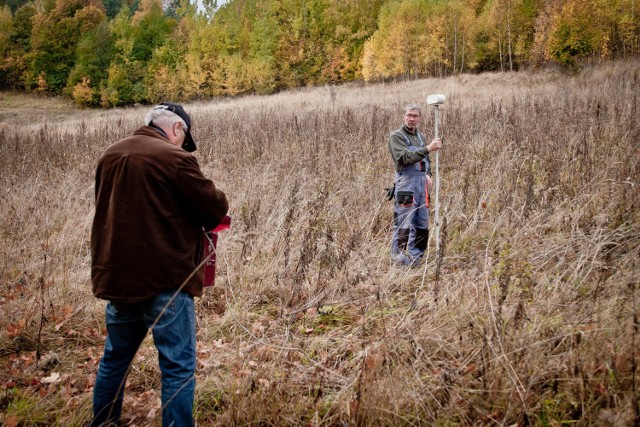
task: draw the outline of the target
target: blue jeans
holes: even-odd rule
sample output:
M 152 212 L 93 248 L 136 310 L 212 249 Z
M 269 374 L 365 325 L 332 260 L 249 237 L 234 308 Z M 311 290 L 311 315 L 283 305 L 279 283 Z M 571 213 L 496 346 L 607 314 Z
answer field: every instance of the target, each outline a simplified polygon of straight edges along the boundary
M 193 296 L 180 291 L 171 302 L 176 291 L 169 291 L 155 297 L 150 300 L 138 303 L 108 303 L 106 309 L 107 335 L 103 357 L 100 362 L 95 384 L 93 405 L 94 415 L 91 426 L 97 426 L 117 424 L 120 419 L 126 378 L 129 372 L 131 363 L 139 347 L 150 328 L 159 354 L 159 364 L 162 376 L 162 427 L 193 426 L 193 407 L 195 384 L 196 352 L 195 311 Z

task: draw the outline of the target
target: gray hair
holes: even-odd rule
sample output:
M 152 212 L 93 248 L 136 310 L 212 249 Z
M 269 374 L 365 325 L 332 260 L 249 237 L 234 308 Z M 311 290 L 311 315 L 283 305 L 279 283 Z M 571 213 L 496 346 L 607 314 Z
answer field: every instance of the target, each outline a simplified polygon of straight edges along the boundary
M 403 113 L 405 114 L 410 111 L 413 110 L 415 110 L 419 112 L 421 116 L 421 108 L 419 105 L 415 104 L 409 104 L 404 108 Z
M 181 122 L 186 132 L 188 129 L 186 123 L 180 116 L 166 109 L 161 105 L 155 107 L 146 114 L 144 121 L 145 125 L 149 125 L 152 123 L 158 126 L 165 128 L 165 127 L 169 128 L 177 122 Z

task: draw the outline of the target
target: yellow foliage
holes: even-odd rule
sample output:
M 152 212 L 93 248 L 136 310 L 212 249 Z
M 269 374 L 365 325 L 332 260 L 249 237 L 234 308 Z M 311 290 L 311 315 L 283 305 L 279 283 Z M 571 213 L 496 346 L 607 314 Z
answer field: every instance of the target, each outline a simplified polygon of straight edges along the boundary
M 138 9 L 135 13 L 131 20 L 132 25 L 135 25 L 147 15 L 150 11 L 155 10 L 153 9 L 162 11 L 162 0 L 141 0 Z
M 93 91 L 90 84 L 90 79 L 86 77 L 83 77 L 81 82 L 77 83 L 74 87 L 72 93 L 73 98 L 78 104 L 86 106 L 91 104 L 93 99 Z
M 251 83 L 252 89 L 261 94 L 266 94 L 270 93 L 274 90 L 276 82 L 275 83 L 276 72 L 273 65 L 273 61 L 267 59 L 255 58 L 250 61 L 247 65 L 247 80 Z
M 48 85 L 46 79 L 46 74 L 43 70 L 38 76 L 37 81 L 37 86 L 36 91 L 42 93 L 44 93 L 48 91 Z
M 447 55 L 465 55 L 464 49 L 460 48 L 460 54 L 456 51 L 458 44 L 447 50 L 447 38 L 451 39 L 450 43 L 457 43 L 457 37 L 465 41 L 463 35 L 456 33 L 447 36 L 447 30 L 454 21 L 468 22 L 471 10 L 462 3 L 450 3 L 446 5 L 413 1 L 393 3 L 384 7 L 380 13 L 378 30 L 365 43 L 362 59 L 362 75 L 366 81 L 396 77 L 432 75 L 436 66 L 448 65 L 451 61 Z M 470 31 L 458 23 L 456 32 Z M 466 37 L 466 43 L 470 43 L 474 37 Z
M 13 31 L 13 19 L 11 11 L 9 6 L 5 4 L 0 10 L 0 51 L 8 46 L 9 36 Z
M 225 95 L 236 95 L 248 91 L 250 86 L 247 76 L 247 71 L 244 66 L 244 62 L 240 55 L 234 55 L 226 58 L 224 65 L 225 75 L 224 83 L 225 85 Z
M 109 87 L 100 87 L 100 107 L 107 108 L 118 104 L 119 98 L 117 90 Z

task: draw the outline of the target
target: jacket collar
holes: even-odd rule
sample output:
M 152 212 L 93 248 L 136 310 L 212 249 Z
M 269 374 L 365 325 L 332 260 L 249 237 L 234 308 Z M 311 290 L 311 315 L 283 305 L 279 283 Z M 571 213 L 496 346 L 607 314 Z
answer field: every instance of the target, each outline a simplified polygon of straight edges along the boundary
M 404 124 L 402 128 L 403 130 L 403 131 L 410 135 L 416 135 L 417 133 L 417 128 L 412 131 L 405 125 Z
M 155 138 L 168 142 L 170 142 L 168 137 L 164 131 L 160 128 L 152 124 L 146 126 L 142 126 L 134 131 L 134 135 L 142 135 L 150 137 Z
M 151 122 L 148 126 L 152 128 L 158 132 L 163 136 L 168 139 L 168 137 L 166 133 L 163 129 L 152 123 Z

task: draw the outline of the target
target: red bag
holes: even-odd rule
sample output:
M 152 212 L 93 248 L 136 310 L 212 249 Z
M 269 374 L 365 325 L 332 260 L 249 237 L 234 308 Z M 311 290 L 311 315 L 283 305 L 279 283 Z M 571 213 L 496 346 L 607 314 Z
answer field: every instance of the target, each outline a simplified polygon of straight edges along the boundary
M 427 180 L 425 180 L 425 191 L 426 199 L 425 197 L 426 205 L 427 209 L 430 209 L 430 204 L 429 189 L 429 185 Z
M 214 286 L 215 282 L 216 251 L 219 232 L 230 229 L 231 223 L 231 216 L 226 215 L 218 225 L 214 229 L 204 232 L 204 258 L 208 259 L 204 265 L 204 277 L 203 286 L 206 287 Z

